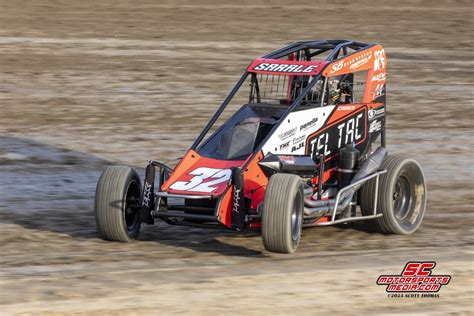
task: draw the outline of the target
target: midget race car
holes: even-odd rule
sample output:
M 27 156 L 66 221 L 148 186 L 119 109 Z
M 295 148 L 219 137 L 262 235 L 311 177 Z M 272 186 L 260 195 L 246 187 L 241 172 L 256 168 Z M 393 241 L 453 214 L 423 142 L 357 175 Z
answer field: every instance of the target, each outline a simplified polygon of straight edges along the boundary
M 410 234 L 418 230 L 425 213 L 427 198 L 425 179 L 420 166 L 414 159 L 398 155 L 387 155 L 386 142 L 386 54 L 382 45 L 343 40 L 298 41 L 253 61 L 181 160 L 172 168 L 161 162 L 150 160 L 146 168 L 143 186 L 136 171 L 128 166 L 111 166 L 104 171 L 98 182 L 95 198 L 95 216 L 98 229 L 104 239 L 114 241 L 129 241 L 136 239 L 143 223 L 151 225 L 157 218 L 172 225 L 211 227 L 225 227 L 232 230 L 261 229 L 263 244 L 267 251 L 282 253 L 292 253 L 297 249 L 303 227 L 333 225 L 368 219 L 382 233 Z M 238 110 L 220 124 L 218 120 L 238 91 L 247 97 Z

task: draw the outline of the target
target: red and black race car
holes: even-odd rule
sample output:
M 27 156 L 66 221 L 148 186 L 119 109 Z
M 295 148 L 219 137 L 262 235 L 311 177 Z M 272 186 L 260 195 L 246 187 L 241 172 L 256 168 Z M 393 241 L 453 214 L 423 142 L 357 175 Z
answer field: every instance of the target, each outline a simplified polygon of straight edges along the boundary
M 298 41 L 253 61 L 188 151 L 174 169 L 152 159 L 147 166 L 143 189 L 136 170 L 125 166 L 113 166 L 106 169 L 98 181 L 95 200 L 95 215 L 99 231 L 106 240 L 129 241 L 137 238 L 142 223 L 153 224 L 156 218 L 173 225 L 221 226 L 240 231 L 250 228 L 261 228 L 264 247 L 271 252 L 292 253 L 298 247 L 302 226 L 322 226 L 369 219 L 383 233 L 410 234 L 419 228 L 425 212 L 427 194 L 423 173 L 418 163 L 413 159 L 397 155 L 386 155 L 386 55 L 383 46 L 344 40 Z M 216 123 L 237 93 L 245 93 L 246 99 L 237 111 L 221 124 Z

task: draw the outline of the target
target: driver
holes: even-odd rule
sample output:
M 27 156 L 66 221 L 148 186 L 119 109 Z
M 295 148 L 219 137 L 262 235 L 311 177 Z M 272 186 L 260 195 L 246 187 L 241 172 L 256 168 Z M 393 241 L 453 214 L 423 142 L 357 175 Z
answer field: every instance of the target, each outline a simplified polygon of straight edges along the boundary
M 336 104 L 334 105 L 342 104 L 346 104 L 351 102 L 351 95 L 352 95 L 350 83 L 347 81 L 341 81 L 336 78 L 332 78 L 328 80 L 328 84 L 329 104 Z
M 350 102 L 351 90 L 349 81 L 340 81 L 338 77 L 333 77 L 328 79 L 327 84 L 327 94 L 325 97 L 325 102 L 327 99 L 327 105 L 346 104 Z M 324 79 L 319 79 L 311 91 L 313 94 L 321 96 L 323 89 L 324 83 Z
M 341 101 L 342 95 L 340 87 L 340 81 L 336 78 L 330 78 L 328 81 L 328 92 L 329 100 L 328 104 L 337 104 Z

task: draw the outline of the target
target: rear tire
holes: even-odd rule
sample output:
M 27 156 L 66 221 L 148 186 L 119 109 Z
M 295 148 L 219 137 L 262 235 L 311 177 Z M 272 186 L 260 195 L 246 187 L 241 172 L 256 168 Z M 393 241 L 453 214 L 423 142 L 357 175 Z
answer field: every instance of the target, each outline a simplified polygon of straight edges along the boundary
M 141 227 L 140 212 L 141 183 L 137 173 L 134 169 L 126 166 L 111 166 L 104 171 L 99 179 L 96 190 L 95 199 L 95 217 L 98 230 L 101 235 L 105 240 L 126 242 L 131 241 L 137 238 Z
M 270 179 L 266 189 L 263 208 L 262 221 L 262 238 L 265 249 L 272 252 L 283 253 L 292 253 L 297 249 L 300 239 L 302 227 L 304 198 L 303 187 L 300 177 L 289 174 L 274 174 Z
M 383 216 L 375 219 L 374 222 L 376 227 L 379 231 L 384 233 L 405 234 L 413 234 L 420 226 L 425 213 L 427 200 L 426 187 L 424 176 L 420 166 L 415 160 L 403 156 L 393 155 L 386 158 L 382 164 L 381 168 L 386 169 L 386 173 L 380 176 L 379 181 L 379 192 L 377 204 L 378 212 L 383 214 Z M 375 190 L 375 180 L 371 180 L 361 188 L 360 195 L 360 202 L 361 210 L 363 215 L 373 215 L 374 198 Z

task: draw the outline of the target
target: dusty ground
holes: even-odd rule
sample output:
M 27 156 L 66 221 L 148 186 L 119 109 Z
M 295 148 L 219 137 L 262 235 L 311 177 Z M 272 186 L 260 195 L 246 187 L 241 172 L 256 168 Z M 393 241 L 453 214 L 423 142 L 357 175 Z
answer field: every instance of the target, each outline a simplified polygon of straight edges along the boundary
M 14 1 L 0 0 L 0 314 L 30 313 L 187 314 L 311 314 L 335 312 L 345 314 L 473 314 L 473 149 L 472 128 L 473 90 L 472 3 L 468 1 L 395 1 L 374 7 L 372 1 L 344 2 L 283 2 L 243 1 L 218 4 L 211 1 Z M 295 39 L 352 38 L 362 41 L 379 41 L 385 46 L 389 57 L 389 131 L 388 140 L 390 152 L 410 154 L 421 162 L 428 178 L 429 206 L 423 227 L 413 236 L 386 236 L 369 232 L 365 225 L 348 228 L 305 229 L 299 251 L 291 257 L 264 252 L 258 233 L 241 234 L 158 225 L 144 228 L 139 242 L 127 244 L 104 242 L 97 237 L 92 211 L 94 188 L 103 167 L 120 162 L 143 167 L 148 158 L 168 160 L 181 156 L 251 59 Z M 379 274 L 398 274 L 407 260 L 437 260 L 436 274 L 452 274 L 452 282 L 441 290 L 439 299 L 391 299 L 375 282 Z

